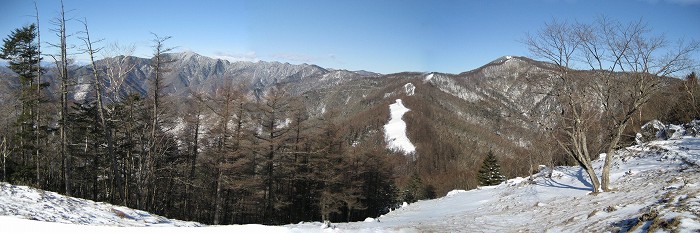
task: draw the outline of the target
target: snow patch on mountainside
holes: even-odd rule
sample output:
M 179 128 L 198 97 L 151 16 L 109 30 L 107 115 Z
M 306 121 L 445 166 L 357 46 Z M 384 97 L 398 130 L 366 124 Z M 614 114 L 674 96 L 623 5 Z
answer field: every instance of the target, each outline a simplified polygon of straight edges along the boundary
M 408 83 L 404 85 L 404 90 L 407 96 L 411 96 L 415 95 L 415 91 L 416 87 L 412 83 Z
M 425 76 L 427 77 L 424 78 L 424 82 L 426 82 L 431 81 L 434 76 L 434 75 L 435 74 L 431 73 Z
M 388 123 L 384 126 L 385 140 L 387 143 L 387 148 L 393 151 L 400 152 L 404 153 L 406 155 L 415 154 L 415 147 L 410 141 L 406 134 L 406 123 L 402 119 L 403 114 L 411 110 L 404 106 L 401 99 L 397 99 L 395 103 L 390 105 L 390 119 Z

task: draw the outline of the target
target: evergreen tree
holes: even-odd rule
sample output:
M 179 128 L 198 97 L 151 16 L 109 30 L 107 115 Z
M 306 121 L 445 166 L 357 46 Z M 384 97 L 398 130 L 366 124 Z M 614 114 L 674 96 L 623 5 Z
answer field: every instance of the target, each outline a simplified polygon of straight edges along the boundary
M 505 176 L 501 175 L 500 166 L 497 159 L 494 155 L 490 150 L 478 174 L 479 184 L 483 186 L 488 186 L 500 184 L 501 182 L 505 181 Z
M 104 142 L 104 135 L 101 127 L 95 102 L 84 101 L 83 103 L 74 103 L 68 115 L 70 119 L 69 124 L 72 133 L 69 135 L 70 143 L 68 149 L 73 157 L 71 168 L 72 166 L 76 172 L 73 177 L 73 180 L 76 190 L 73 194 L 78 197 L 89 198 L 97 201 L 102 199 L 104 195 L 100 196 L 102 188 L 99 182 L 99 177 L 106 177 L 104 169 L 104 152 L 103 148 Z
M 418 174 L 419 173 L 413 173 L 409 182 L 406 186 L 402 194 L 402 198 L 404 202 L 411 203 L 412 203 L 425 198 L 422 195 L 421 189 L 423 188 L 423 184 L 422 180 Z
M 28 159 L 36 150 L 38 143 L 39 127 L 36 116 L 39 99 L 39 91 L 33 86 L 37 85 L 40 89 L 47 85 L 39 83 L 38 76 L 41 69 L 39 65 L 40 60 L 38 44 L 36 41 L 37 35 L 37 28 L 35 24 L 31 24 L 21 28 L 15 29 L 8 38 L 4 39 L 2 49 L 0 52 L 0 58 L 7 60 L 9 65 L 8 67 L 18 75 L 20 86 L 20 93 L 19 100 L 21 104 L 20 112 L 16 122 L 17 127 L 14 144 L 17 148 L 18 153 L 20 157 L 25 162 L 17 165 L 30 167 L 31 166 L 36 166 L 28 163 L 32 160 Z M 35 178 L 36 174 L 30 174 L 34 177 L 25 177 L 20 179 L 25 180 L 31 180 L 27 183 L 35 183 L 30 181 Z M 40 158 L 34 158 L 36 162 Z

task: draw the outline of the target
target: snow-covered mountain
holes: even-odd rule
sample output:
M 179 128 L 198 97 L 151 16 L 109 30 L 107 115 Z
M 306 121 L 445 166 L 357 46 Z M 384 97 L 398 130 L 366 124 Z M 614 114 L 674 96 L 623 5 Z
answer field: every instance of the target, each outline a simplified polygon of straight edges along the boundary
M 684 136 L 672 140 L 654 141 L 638 146 L 633 146 L 617 151 L 611 176 L 616 191 L 591 195 L 591 188 L 584 172 L 578 167 L 556 167 L 548 178 L 549 171 L 545 168 L 531 177 L 511 179 L 497 186 L 483 187 L 471 191 L 454 190 L 444 197 L 410 204 L 377 218 L 369 218 L 363 222 L 333 224 L 303 223 L 279 226 L 243 225 L 215 227 L 183 228 L 171 228 L 177 226 L 202 226 L 195 223 L 170 220 L 132 209 L 68 197 L 27 187 L 4 184 L 0 185 L 0 222 L 3 230 L 39 231 L 44 230 L 117 232 L 215 232 L 234 231 L 257 232 L 619 232 L 697 232 L 700 228 L 700 137 Z M 165 228 L 132 228 L 135 226 L 169 226 Z M 593 162 L 598 171 L 602 165 L 602 159 Z M 104 226 L 130 226 L 116 228 Z
M 380 74 L 364 71 L 330 70 L 315 65 L 305 64 L 295 65 L 287 63 L 259 61 L 254 62 L 239 61 L 235 62 L 203 56 L 190 51 L 186 52 L 165 54 L 163 60 L 171 61 L 164 65 L 167 70 L 164 77 L 166 86 L 164 92 L 169 95 L 182 96 L 189 95 L 191 91 L 198 92 L 212 92 L 216 87 L 228 82 L 244 85 L 257 92 L 261 92 L 273 85 L 280 84 L 288 84 L 289 90 L 296 95 L 315 88 L 324 87 L 331 85 L 338 85 L 354 78 L 378 76 Z M 148 80 L 151 75 L 152 70 L 150 66 L 151 60 L 146 58 L 129 57 L 125 65 L 134 69 L 127 74 L 125 92 L 135 92 L 146 95 L 149 88 Z M 79 83 L 89 83 L 91 77 L 86 67 L 76 71 Z M 115 60 L 123 57 L 115 57 L 101 60 L 96 62 L 99 70 L 106 70 L 108 64 L 115 64 Z

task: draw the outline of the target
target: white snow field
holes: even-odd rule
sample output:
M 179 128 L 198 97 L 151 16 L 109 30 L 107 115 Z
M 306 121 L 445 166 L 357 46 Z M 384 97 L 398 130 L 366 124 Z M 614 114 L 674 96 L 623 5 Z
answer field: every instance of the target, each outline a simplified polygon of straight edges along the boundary
M 407 155 L 415 153 L 415 147 L 410 141 L 406 134 L 406 123 L 402 119 L 403 115 L 410 110 L 404 106 L 401 99 L 396 99 L 395 103 L 390 105 L 390 119 L 388 123 L 384 126 L 385 138 L 386 143 L 387 141 L 387 148 L 394 151 L 403 153 Z M 412 92 L 415 89 L 411 89 Z
M 374 219 L 370 218 L 362 222 L 332 224 L 330 228 L 318 222 L 293 224 L 281 226 L 244 225 L 199 227 L 197 223 L 177 221 L 122 207 L 67 197 L 26 187 L 1 184 L 0 186 L 0 228 L 2 232 L 37 232 L 41 231 L 78 232 L 292 232 L 618 232 L 646 232 L 651 228 L 652 232 L 668 232 L 674 229 L 680 232 L 697 232 L 700 228 L 700 138 L 683 137 L 677 140 L 655 141 L 639 146 L 628 147 L 616 153 L 611 175 L 612 183 L 616 191 L 591 195 L 591 188 L 585 173 L 578 167 L 556 167 L 551 178 L 547 178 L 546 170 L 527 178 L 515 178 L 498 185 L 468 191 L 456 190 L 441 198 L 414 203 Z M 593 163 L 599 172 L 603 160 L 597 160 Z

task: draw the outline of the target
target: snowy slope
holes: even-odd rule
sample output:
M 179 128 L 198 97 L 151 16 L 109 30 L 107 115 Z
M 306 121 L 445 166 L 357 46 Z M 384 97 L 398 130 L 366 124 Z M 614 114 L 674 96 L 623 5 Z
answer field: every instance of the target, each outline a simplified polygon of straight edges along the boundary
M 555 232 L 602 232 L 628 229 L 637 223 L 637 219 L 643 215 L 651 216 L 658 212 L 658 222 L 667 221 L 677 216 L 679 221 L 677 227 L 683 232 L 700 230 L 700 175 L 698 171 L 700 163 L 700 138 L 685 138 L 676 141 L 660 141 L 652 142 L 644 147 L 634 146 L 618 152 L 611 175 L 615 192 L 590 195 L 591 187 L 584 171 L 578 167 L 560 167 L 556 168 L 551 179 L 546 177 L 545 171 L 535 175 L 532 183 L 523 178 L 513 179 L 496 186 L 484 187 L 479 190 L 463 191 L 453 191 L 447 196 L 436 200 L 420 201 L 381 217 L 379 223 L 360 223 L 342 224 L 338 227 L 352 229 L 393 229 L 414 230 L 420 232 L 536 232 L 544 231 Z M 651 225 L 651 221 L 641 223 L 634 232 L 640 231 Z M 598 159 L 595 163 L 599 172 L 602 161 Z
M 395 103 L 390 105 L 390 119 L 388 123 L 384 126 L 385 138 L 386 143 L 387 141 L 387 148 L 394 151 L 401 152 L 407 155 L 415 153 L 416 148 L 410 141 L 406 134 L 406 123 L 402 119 L 403 115 L 411 110 L 404 106 L 401 99 L 396 99 Z M 415 87 L 412 88 L 411 93 L 414 91 Z M 410 88 L 406 87 L 407 93 Z
M 136 210 L 125 207 L 119 206 L 77 198 L 63 196 L 54 192 L 45 191 L 23 186 L 17 186 L 4 183 L 0 183 L 0 216 L 12 216 L 23 219 L 27 219 L 48 222 L 67 223 L 87 225 L 122 226 L 202 226 L 198 223 L 167 219 L 161 216 L 153 215 L 144 211 Z
M 590 195 L 591 187 L 585 174 L 579 167 L 556 167 L 551 178 L 546 178 L 546 170 L 532 176 L 532 181 L 524 178 L 512 179 L 497 186 L 492 186 L 470 191 L 456 190 L 439 199 L 417 202 L 377 218 L 362 222 L 333 224 L 329 229 L 320 223 L 302 223 L 276 227 L 256 225 L 216 226 L 193 228 L 149 228 L 90 226 L 31 221 L 26 219 L 96 225 L 125 226 L 198 226 L 198 224 L 171 220 L 126 208 L 72 198 L 66 198 L 51 192 L 43 192 L 29 188 L 2 184 L 0 192 L 0 215 L 10 215 L 0 217 L 0 226 L 27 231 L 53 230 L 68 231 L 131 232 L 135 230 L 142 232 L 317 232 L 617 232 L 646 232 L 655 222 L 661 232 L 669 232 L 663 226 L 683 232 L 694 232 L 700 229 L 700 145 L 700 138 L 684 137 L 678 140 L 656 141 L 640 146 L 634 146 L 621 150 L 616 154 L 612 174 L 613 186 L 617 191 Z M 127 218 L 118 218 L 113 209 L 123 212 Z M 593 162 L 600 171 L 601 159 Z

